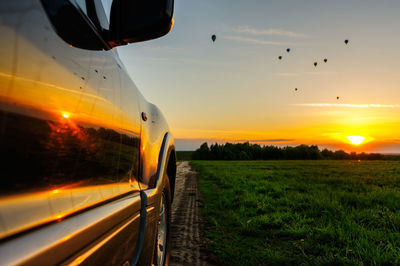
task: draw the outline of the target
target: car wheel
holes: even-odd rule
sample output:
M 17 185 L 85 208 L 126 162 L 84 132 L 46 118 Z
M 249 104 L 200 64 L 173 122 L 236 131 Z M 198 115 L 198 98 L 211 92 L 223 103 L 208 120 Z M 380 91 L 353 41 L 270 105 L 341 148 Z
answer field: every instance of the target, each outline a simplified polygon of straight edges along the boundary
M 169 251 L 170 227 L 171 215 L 170 186 L 167 177 L 166 180 L 163 191 L 161 196 L 160 205 L 160 210 L 157 225 L 156 237 L 155 242 L 155 252 L 154 265 L 160 266 L 164 265 L 168 265 L 169 259 Z

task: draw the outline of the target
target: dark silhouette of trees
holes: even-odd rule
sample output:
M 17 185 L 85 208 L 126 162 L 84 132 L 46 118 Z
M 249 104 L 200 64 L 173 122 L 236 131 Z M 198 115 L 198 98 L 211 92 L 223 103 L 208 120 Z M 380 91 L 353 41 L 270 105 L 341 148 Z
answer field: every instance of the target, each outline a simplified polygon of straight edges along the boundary
M 267 146 L 261 146 L 257 144 L 251 144 L 248 142 L 235 144 L 231 143 L 219 144 L 215 143 L 210 146 L 210 148 L 206 142 L 200 146 L 200 148 L 193 152 L 192 157 L 193 160 L 320 160 L 324 159 L 341 160 L 387 160 L 400 159 L 400 157 L 379 154 L 377 153 L 347 153 L 343 150 L 331 151 L 327 149 L 320 150 L 317 145 L 299 145 L 295 147 L 285 146 L 287 147 Z

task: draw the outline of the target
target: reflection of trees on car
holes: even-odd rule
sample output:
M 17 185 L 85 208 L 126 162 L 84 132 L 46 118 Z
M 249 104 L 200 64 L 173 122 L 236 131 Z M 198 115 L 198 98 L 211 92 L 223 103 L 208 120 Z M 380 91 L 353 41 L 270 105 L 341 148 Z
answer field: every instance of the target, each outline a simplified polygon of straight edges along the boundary
M 3 112 L 2 116 L 7 116 L 8 122 L 2 136 L 7 142 L 0 142 L 2 152 L 0 159 L 3 166 L 2 176 L 0 180 L 0 194 L 13 192 L 13 190 L 32 189 L 82 181 L 92 185 L 127 181 L 132 177 L 137 177 L 138 171 L 137 159 L 139 155 L 138 150 L 140 143 L 139 137 L 120 133 L 114 130 L 101 127 L 97 129 L 92 127 L 88 128 L 70 123 L 62 123 L 25 116 L 20 114 Z M 17 188 L 15 184 L 20 184 Z

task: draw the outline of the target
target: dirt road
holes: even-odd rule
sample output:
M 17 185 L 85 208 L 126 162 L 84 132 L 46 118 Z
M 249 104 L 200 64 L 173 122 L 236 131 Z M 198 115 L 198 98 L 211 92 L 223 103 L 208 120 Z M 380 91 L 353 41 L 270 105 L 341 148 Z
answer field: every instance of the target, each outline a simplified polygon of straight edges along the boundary
M 200 194 L 198 188 L 198 179 L 196 173 L 192 171 L 188 162 L 178 162 L 177 169 L 177 173 L 175 187 L 175 196 L 172 208 L 171 244 L 171 256 L 170 265 L 212 265 L 211 259 L 207 254 L 204 247 L 203 234 L 203 224 L 200 212 Z

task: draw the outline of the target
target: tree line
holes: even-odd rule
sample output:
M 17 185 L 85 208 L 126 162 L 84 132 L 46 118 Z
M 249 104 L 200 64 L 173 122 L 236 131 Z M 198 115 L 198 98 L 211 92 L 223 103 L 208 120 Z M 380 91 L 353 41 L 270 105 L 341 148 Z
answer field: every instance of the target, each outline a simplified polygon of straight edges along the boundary
M 356 153 L 354 152 L 348 153 L 342 150 L 333 151 L 326 149 L 320 150 L 318 146 L 314 145 L 300 145 L 293 147 L 288 146 L 284 147 L 270 146 L 260 146 L 259 144 L 241 143 L 234 144 L 232 143 L 219 144 L 215 143 L 210 146 L 205 142 L 196 150 L 192 154 L 192 159 L 195 160 L 320 160 L 324 159 L 339 160 L 379 160 L 400 159 L 400 156 L 390 155 L 385 155 L 377 153 Z

